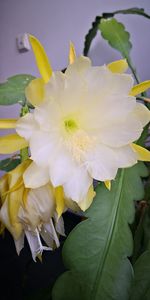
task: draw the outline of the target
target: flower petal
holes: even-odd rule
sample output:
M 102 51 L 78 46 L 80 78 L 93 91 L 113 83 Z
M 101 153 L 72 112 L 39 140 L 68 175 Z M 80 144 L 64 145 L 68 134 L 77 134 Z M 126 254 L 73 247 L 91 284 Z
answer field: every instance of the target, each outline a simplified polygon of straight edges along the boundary
M 0 129 L 9 129 L 17 127 L 16 126 L 17 119 L 0 119 Z
M 145 81 L 137 85 L 136 85 L 131 89 L 130 94 L 130 95 L 135 96 L 142 93 L 148 89 L 150 88 L 150 80 L 146 80 L 148 81 Z
M 107 66 L 111 72 L 116 73 L 122 73 L 126 72 L 126 71 L 128 68 L 128 64 L 126 59 L 122 59 L 122 60 L 115 61 L 107 65 Z
M 75 48 L 73 43 L 71 41 L 70 44 L 69 57 L 69 62 L 70 64 L 74 63 L 76 56 Z
M 116 123 L 109 124 L 101 130 L 99 134 L 101 142 L 107 145 L 114 147 L 120 147 L 128 144 L 131 143 L 139 138 L 142 132 L 143 128 L 140 121 L 136 120 L 137 119 L 129 115 L 126 119 L 115 124 Z M 132 131 L 131 129 L 132 127 Z
M 23 177 L 24 181 L 26 187 L 31 188 L 37 188 L 46 184 L 49 180 L 49 173 L 47 168 L 41 168 L 37 166 L 33 161 L 29 167 L 28 167 L 24 173 Z
M 88 174 L 88 173 L 84 167 L 77 167 L 72 170 L 72 175 L 70 179 L 63 185 L 64 189 L 65 196 L 68 198 L 70 198 L 78 203 L 79 202 L 86 197 L 87 194 L 90 186 L 92 183 L 92 179 Z
M 111 190 L 111 181 L 110 180 L 106 180 L 105 182 L 104 180 L 104 183 L 107 189 L 110 190 Z
M 47 83 L 49 80 L 52 74 L 52 69 L 47 56 L 43 47 L 37 38 L 31 35 L 29 35 L 29 39 L 33 50 L 34 55 L 36 60 L 37 66 L 42 77 L 45 83 Z
M 30 113 L 27 114 L 19 119 L 16 125 L 16 130 L 19 135 L 23 137 L 27 140 L 29 140 L 33 134 L 35 132 L 39 129 L 39 125 L 38 124 L 35 120 L 34 115 Z
M 141 161 L 145 161 L 150 162 L 150 151 L 136 144 L 132 143 L 131 146 L 131 148 L 135 151 L 137 155 L 137 159 Z
M 134 117 L 138 118 L 138 119 L 141 123 L 143 127 L 148 123 L 150 122 L 150 112 L 148 108 L 144 105 L 140 103 L 136 103 L 136 105 L 134 109 L 132 114 L 134 114 Z
M 25 94 L 28 101 L 35 107 L 40 105 L 44 100 L 44 82 L 42 78 L 37 78 L 33 80 L 32 80 L 26 88 L 25 90 Z
M 88 70 L 88 69 L 91 65 L 91 60 L 88 58 L 84 56 L 79 56 L 79 57 L 75 59 L 74 63 L 70 64 L 67 68 L 66 72 L 64 73 L 68 76 L 72 76 L 71 77 L 75 75 L 76 74 L 84 74 L 84 72 Z
M 28 146 L 28 142 L 22 137 L 21 137 L 17 134 L 11 134 L 4 136 L 0 137 L 0 153 L 3 154 L 9 154 L 15 152 L 24 148 Z
M 92 203 L 94 198 L 96 194 L 93 188 L 93 185 L 91 185 L 89 189 L 87 194 L 82 201 L 78 202 L 79 207 L 84 211 L 88 209 Z
M 63 189 L 62 186 L 59 186 L 54 189 L 54 193 L 56 204 L 56 211 L 58 215 L 58 219 L 59 219 L 64 211 L 65 206 L 64 195 Z

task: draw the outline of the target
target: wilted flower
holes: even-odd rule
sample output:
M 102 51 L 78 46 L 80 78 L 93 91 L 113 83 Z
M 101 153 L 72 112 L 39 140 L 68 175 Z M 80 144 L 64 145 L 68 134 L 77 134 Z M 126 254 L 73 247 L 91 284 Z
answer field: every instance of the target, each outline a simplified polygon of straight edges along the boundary
M 1 208 L 0 211 L 0 219 L 3 225 L 2 227 L 3 231 L 5 227 L 10 231 L 14 239 L 18 255 L 24 246 L 24 237 L 26 236 L 31 250 L 33 259 L 35 260 L 37 255 L 42 254 L 42 250 L 51 250 L 55 247 L 59 247 L 59 235 L 64 235 L 64 226 L 62 217 L 58 215 L 56 205 L 56 199 L 58 191 L 53 188 L 49 183 L 45 186 L 34 189 L 29 189 L 25 188 L 23 180 L 23 173 L 28 166 L 29 166 L 31 162 L 30 160 L 26 160 L 16 168 L 1 178 L 0 183 Z M 41 236 L 44 241 L 48 247 L 42 245 Z M 65 210 L 65 207 L 62 208 Z
M 133 79 L 131 75 L 116 73 L 111 70 L 111 66 L 93 67 L 89 58 L 82 56 L 78 58 L 74 58 L 74 62 L 69 65 L 65 73 L 59 72 L 54 72 L 48 82 L 44 85 L 41 80 L 31 82 L 30 86 L 27 90 L 27 96 L 31 101 L 32 91 L 34 95 L 37 86 L 41 92 L 43 98 L 40 104 L 38 99 L 38 104 L 34 111 L 19 119 L 16 129 L 18 134 L 29 142 L 33 162 L 24 174 L 24 179 L 26 187 L 35 188 L 45 184 L 50 180 L 55 187 L 59 186 L 63 186 L 66 197 L 70 198 L 79 203 L 84 198 L 92 184 L 93 178 L 100 181 L 109 181 L 115 178 L 118 168 L 122 168 L 129 167 L 137 163 L 138 159 L 144 159 L 145 152 L 150 160 L 150 154 L 145 149 L 140 156 L 138 146 L 133 144 L 140 136 L 144 127 L 150 120 L 150 112 L 143 104 L 136 103 L 135 90 L 133 92 Z M 38 181 L 33 179 L 32 172 L 40 174 Z

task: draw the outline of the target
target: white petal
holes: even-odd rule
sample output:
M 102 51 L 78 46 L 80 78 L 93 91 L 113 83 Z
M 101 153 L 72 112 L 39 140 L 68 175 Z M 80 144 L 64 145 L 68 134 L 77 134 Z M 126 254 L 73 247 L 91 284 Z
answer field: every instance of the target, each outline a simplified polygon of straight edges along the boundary
M 105 66 L 101 66 L 103 67 L 94 67 L 90 68 L 86 74 L 86 81 L 89 89 L 89 93 L 92 95 L 94 92 L 94 95 L 98 95 L 98 94 L 102 96 L 111 95 L 115 94 L 128 95 L 130 91 L 133 86 L 134 81 L 131 75 L 125 74 L 121 74 L 113 73 Z
M 85 154 L 85 158 L 87 166 L 87 169 L 92 178 L 102 181 L 111 180 L 115 178 L 117 172 L 118 166 L 116 160 L 115 161 L 114 151 L 110 148 L 102 144 L 100 145 L 99 145 L 90 151 Z
M 22 234 L 18 240 L 14 239 L 14 241 L 17 253 L 19 255 L 21 251 L 24 247 L 24 233 L 22 233 Z
M 134 116 L 135 117 L 140 121 L 143 127 L 148 123 L 150 122 L 150 112 L 148 108 L 144 105 L 140 103 L 137 103 L 133 112 Z
M 58 216 L 57 213 L 54 213 L 55 228 L 57 232 L 58 233 L 63 236 L 67 236 L 65 234 L 64 221 L 62 215 L 58 220 Z
M 36 133 L 32 137 L 30 141 L 31 159 L 33 159 L 36 163 L 39 166 L 43 167 L 47 167 L 48 165 L 49 159 L 50 159 L 53 152 L 55 152 L 55 141 L 53 141 L 53 137 L 51 137 L 50 133 L 41 131 L 40 131 Z
M 129 145 L 119 148 L 115 148 L 113 149 L 114 151 L 116 161 L 118 165 L 118 168 L 123 168 L 132 166 L 137 163 L 137 155 L 132 149 L 130 146 L 131 145 Z
M 80 56 L 75 59 L 74 63 L 70 64 L 67 68 L 66 72 L 64 73 L 68 76 L 72 76 L 75 73 L 81 74 L 88 70 L 88 69 L 91 65 L 91 62 L 89 58 L 84 56 Z
M 23 176 L 24 182 L 26 187 L 31 188 L 37 188 L 46 184 L 49 180 L 49 175 L 48 168 L 44 168 L 38 167 L 33 161 L 31 164 L 26 170 Z
M 34 115 L 30 113 L 27 114 L 19 119 L 17 122 L 16 126 L 16 130 L 19 135 L 23 137 L 27 140 L 29 140 L 33 134 L 37 131 L 39 127 L 37 123 L 34 118 Z
M 99 136 L 102 143 L 114 147 L 120 147 L 131 143 L 139 138 L 141 134 L 143 129 L 141 125 L 141 122 L 137 121 L 131 114 L 130 116 L 126 118 L 127 119 L 122 121 L 124 122 L 119 122 L 115 124 L 116 123 L 108 124 L 107 126 L 100 130 Z
M 30 248 L 32 255 L 33 260 L 36 261 L 36 256 L 37 258 L 38 254 L 42 254 L 43 250 L 53 250 L 49 247 L 46 247 L 42 245 L 40 238 L 40 236 L 38 230 L 37 230 L 34 232 L 26 230 L 25 229 L 25 234 L 27 238 Z
M 92 183 L 92 179 L 88 174 L 85 167 L 77 167 L 72 170 L 72 175 L 68 181 L 63 185 L 65 194 L 67 198 L 71 198 L 73 200 L 77 202 L 81 201 L 81 199 L 83 199 L 87 193 L 89 188 Z
M 61 185 L 62 185 L 68 181 L 72 175 L 72 171 L 75 166 L 76 166 L 75 163 L 68 152 L 69 151 L 64 151 L 62 146 L 58 152 L 56 150 L 53 156 L 53 162 L 50 163 L 49 169 L 50 179 L 54 187 Z
M 45 224 L 44 223 L 44 227 L 49 234 L 51 238 L 55 241 L 57 247 L 61 246 L 60 245 L 60 243 L 55 229 L 52 219 L 50 219 L 49 223 Z

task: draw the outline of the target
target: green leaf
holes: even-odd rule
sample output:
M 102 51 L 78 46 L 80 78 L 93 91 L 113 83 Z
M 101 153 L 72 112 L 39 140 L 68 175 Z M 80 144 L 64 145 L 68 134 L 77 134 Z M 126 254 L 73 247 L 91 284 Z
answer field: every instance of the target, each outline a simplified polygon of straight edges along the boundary
M 99 28 L 101 32 L 102 37 L 106 40 L 107 40 L 110 45 L 111 46 L 115 49 L 119 51 L 122 55 L 122 56 L 128 60 L 129 60 L 129 55 L 132 45 L 130 41 L 130 36 L 128 32 L 125 29 L 124 25 L 113 18 L 109 19 L 102 19 L 100 25 L 99 23 Z
M 148 250 L 144 252 L 137 261 L 134 267 L 135 277 L 132 288 L 130 300 L 149 300 L 150 298 L 150 250 Z
M 17 167 L 17 164 L 18 166 L 21 162 L 19 158 L 18 159 L 10 158 L 6 158 L 8 159 L 1 160 L 0 163 L 0 170 L 8 172 L 12 170 Z
M 97 33 L 99 24 L 100 24 L 101 19 L 105 19 L 112 18 L 117 14 L 133 14 L 140 15 L 149 19 L 150 19 L 150 15 L 146 14 L 143 8 L 135 8 L 137 7 L 123 10 L 113 11 L 115 12 L 104 13 L 100 16 L 97 16 L 95 20 L 92 24 L 92 26 L 89 30 L 85 37 L 84 48 L 83 52 L 85 56 L 87 55 L 91 45 L 92 41 L 95 37 Z
M 56 283 L 53 290 L 53 300 L 100 300 L 98 299 L 106 300 L 111 299 L 120 300 L 127 300 L 129 296 L 130 286 L 133 279 L 133 272 L 131 264 L 128 258 L 132 253 L 132 246 L 133 242 L 131 232 L 128 224 L 133 222 L 134 214 L 134 204 L 133 200 L 139 200 L 143 198 L 144 194 L 144 190 L 141 178 L 147 176 L 147 169 L 143 163 L 139 163 L 131 168 L 125 169 L 119 172 L 117 178 L 113 181 L 111 191 L 108 191 L 102 183 L 97 187 L 97 195 L 90 208 L 84 214 L 88 219 L 82 222 L 71 232 L 66 241 L 63 248 L 63 258 L 65 266 L 69 270 L 60 277 Z
M 35 78 L 34 76 L 25 74 L 20 74 L 22 75 L 16 75 L 9 78 L 8 78 L 6 82 L 2 83 L 0 83 L 0 105 L 10 105 L 14 104 L 19 103 L 22 105 L 26 104 L 25 103 L 25 88 L 29 83 L 29 82 Z

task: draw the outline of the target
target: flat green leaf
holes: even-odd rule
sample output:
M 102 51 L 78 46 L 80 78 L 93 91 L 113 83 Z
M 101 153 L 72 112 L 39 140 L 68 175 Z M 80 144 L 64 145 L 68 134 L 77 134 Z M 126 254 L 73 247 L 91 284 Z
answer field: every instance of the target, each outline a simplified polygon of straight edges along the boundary
M 19 158 L 15 159 L 16 158 L 6 158 L 8 159 L 1 160 L 0 163 L 0 170 L 8 172 L 12 170 L 20 164 L 21 162 Z
M 10 105 L 18 103 L 24 105 L 25 101 L 25 88 L 29 83 L 29 82 L 35 78 L 34 76 L 25 74 L 20 74 L 22 75 L 16 75 L 9 78 L 8 78 L 6 82 L 2 83 L 0 83 L 0 105 Z
M 100 16 L 98 16 L 96 17 L 94 22 L 93 22 L 91 27 L 85 37 L 84 48 L 83 52 L 85 56 L 87 55 L 91 45 L 92 41 L 95 37 L 97 33 L 99 24 L 100 24 L 101 19 L 105 19 L 112 18 L 117 14 L 134 14 L 142 16 L 147 18 L 150 19 L 150 15 L 146 14 L 143 8 L 135 8 L 137 7 L 123 10 L 113 11 L 115 12 L 104 13 Z
M 137 261 L 134 267 L 135 277 L 132 288 L 131 293 L 130 300 L 149 300 L 150 298 L 150 250 L 148 250 L 144 252 Z
M 69 270 L 59 278 L 54 287 L 52 295 L 54 300 L 108 300 L 112 299 L 119 300 L 128 300 L 130 288 L 133 277 L 133 272 L 131 264 L 128 258 L 132 253 L 132 248 L 133 244 L 132 235 L 128 224 L 133 222 L 134 214 L 134 204 L 133 200 L 139 200 L 143 198 L 144 194 L 144 190 L 141 178 L 147 176 L 147 169 L 143 163 L 138 163 L 137 165 L 118 172 L 117 178 L 113 181 L 111 191 L 108 191 L 102 183 L 97 187 L 97 195 L 90 208 L 84 214 L 88 219 L 77 225 L 68 237 L 63 248 L 63 258 L 65 266 Z
M 115 49 L 119 51 L 122 55 L 122 56 L 128 60 L 129 60 L 129 55 L 132 45 L 130 41 L 130 35 L 125 29 L 124 25 L 116 20 L 115 18 L 110 18 L 112 19 L 102 19 L 99 25 L 99 28 L 101 32 L 102 37 L 106 40 L 107 40 L 110 45 Z

